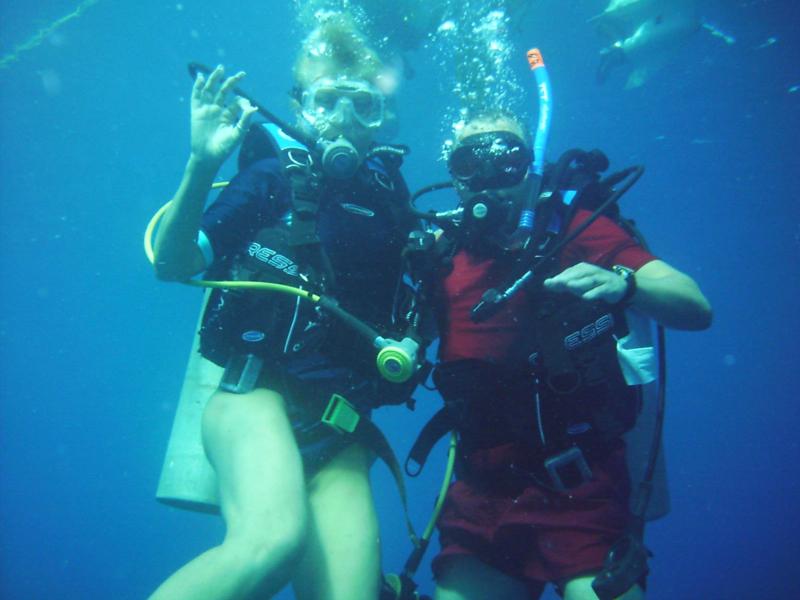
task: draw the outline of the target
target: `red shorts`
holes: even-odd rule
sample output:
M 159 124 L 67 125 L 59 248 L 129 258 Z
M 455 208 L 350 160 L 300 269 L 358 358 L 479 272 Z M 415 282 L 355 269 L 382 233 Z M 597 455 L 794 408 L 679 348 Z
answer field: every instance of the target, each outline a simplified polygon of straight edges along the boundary
M 509 464 L 524 464 L 529 457 L 522 457 L 518 449 L 510 445 L 475 453 L 468 464 L 477 465 L 476 477 L 455 482 L 450 488 L 438 525 L 442 549 L 433 562 L 434 575 L 438 578 L 451 558 L 458 556 L 472 556 L 509 576 L 528 584 L 533 597 L 538 597 L 547 582 L 562 582 L 583 574 L 600 570 L 611 547 L 621 536 L 628 522 L 630 488 L 623 443 L 619 442 L 600 456 L 587 459 L 593 475 L 590 481 L 566 492 L 553 491 L 525 478 L 498 477 L 497 473 L 508 473 Z

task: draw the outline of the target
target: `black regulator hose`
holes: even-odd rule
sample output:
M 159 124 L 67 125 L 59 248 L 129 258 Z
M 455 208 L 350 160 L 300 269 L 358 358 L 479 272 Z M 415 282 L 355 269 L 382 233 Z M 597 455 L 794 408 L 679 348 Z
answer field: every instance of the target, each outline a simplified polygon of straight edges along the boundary
M 494 288 L 487 290 L 481 299 L 473 308 L 470 315 L 472 321 L 478 323 L 486 320 L 498 312 L 505 302 L 537 276 L 539 268 L 552 258 L 564 247 L 582 233 L 637 182 L 644 172 L 644 166 L 633 166 L 611 175 L 599 183 L 610 188 L 617 183 L 625 180 L 625 184 L 612 192 L 606 201 L 592 213 L 590 217 L 568 235 L 563 238 L 541 257 L 536 262 L 531 268 L 524 273 L 502 292 Z
M 658 325 L 657 329 L 659 374 L 658 378 L 657 409 L 653 435 L 647 464 L 644 475 L 637 489 L 628 525 L 624 534 L 612 547 L 604 562 L 603 568 L 593 580 L 591 586 L 600 600 L 612 600 L 621 596 L 642 580 L 649 573 L 648 560 L 652 555 L 644 544 L 644 531 L 648 507 L 652 493 L 652 482 L 661 447 L 665 411 L 666 383 L 666 350 L 664 326 Z
M 408 207 L 409 212 L 415 217 L 442 226 L 446 226 L 459 219 L 463 212 L 462 208 L 444 211 L 423 211 L 417 208 L 415 204 L 416 200 L 423 195 L 444 189 L 453 188 L 454 186 L 453 182 L 449 180 L 432 184 L 424 187 L 412 194 L 409 200 Z

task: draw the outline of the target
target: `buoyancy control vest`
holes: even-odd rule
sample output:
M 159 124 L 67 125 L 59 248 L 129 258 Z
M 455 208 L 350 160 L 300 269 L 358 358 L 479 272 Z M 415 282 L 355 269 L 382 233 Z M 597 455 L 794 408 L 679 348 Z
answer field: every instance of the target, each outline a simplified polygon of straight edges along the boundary
M 452 428 L 461 432 L 461 452 L 469 452 L 471 446 L 488 447 L 497 442 L 516 440 L 549 453 L 575 445 L 589 447 L 616 439 L 633 427 L 642 402 L 639 386 L 627 384 L 617 359 L 617 340 L 628 334 L 623 306 L 611 306 L 604 302 L 586 302 L 574 297 L 545 291 L 540 282 L 558 272 L 560 254 L 566 245 L 570 225 L 578 208 L 595 211 L 588 223 L 603 214 L 637 237 L 631 223 L 619 215 L 614 187 L 632 173 L 630 169 L 601 180 L 600 173 L 609 166 L 605 155 L 598 151 L 586 152 L 572 149 L 547 168 L 533 236 L 527 252 L 519 251 L 517 256 L 496 248 L 498 260 L 508 261 L 512 275 L 506 285 L 510 286 L 535 264 L 535 272 L 519 285 L 526 293 L 526 311 L 532 313 L 530 334 L 515 351 L 515 358 L 501 365 L 471 359 L 437 364 L 433 379 L 445 402 L 445 408 L 425 426 L 408 459 L 421 466 L 434 442 Z M 440 270 L 427 268 L 439 278 L 451 265 L 453 256 L 464 248 L 457 226 L 445 228 L 437 243 L 436 259 Z M 514 274 L 513 261 L 521 265 Z M 474 236 L 467 243 L 474 244 Z
M 304 150 L 298 145 L 288 150 L 266 146 L 276 134 L 269 124 L 262 124 L 249 134 L 240 153 L 240 168 L 261 170 L 272 181 L 266 201 L 271 209 L 261 213 L 270 215 L 250 240 L 242 240 L 241 250 L 213 270 L 222 278 L 281 283 L 332 296 L 345 309 L 384 335 L 404 331 L 408 324 L 402 311 L 406 289 L 401 284 L 403 265 L 401 256 L 407 234 L 420 224 L 406 209 L 409 192 L 398 170 L 403 158 L 397 153 L 377 153 L 367 158 L 357 174 L 348 181 L 314 181 L 312 193 L 299 198 L 298 187 L 285 163 L 304 162 L 296 155 Z M 208 304 L 201 331 L 201 354 L 223 366 L 234 354 L 254 354 L 277 361 L 314 350 L 348 361 L 349 366 L 373 376 L 375 349 L 317 306 L 288 296 L 240 290 L 216 290 Z M 277 155 L 278 160 L 258 156 L 265 153 Z M 303 193 L 309 189 L 301 179 Z

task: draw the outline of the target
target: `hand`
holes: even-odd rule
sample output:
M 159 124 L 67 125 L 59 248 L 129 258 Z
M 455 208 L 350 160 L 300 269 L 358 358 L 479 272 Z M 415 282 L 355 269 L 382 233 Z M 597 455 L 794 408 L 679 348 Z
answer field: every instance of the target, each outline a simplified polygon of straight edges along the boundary
M 192 157 L 202 164 L 209 164 L 218 169 L 244 137 L 251 117 L 257 110 L 248 100 L 238 97 L 228 100 L 228 94 L 245 75 L 243 71 L 224 80 L 224 67 L 218 66 L 206 79 L 203 74 L 199 73 L 192 89 L 191 102 L 191 147 Z
M 616 304 L 621 300 L 627 289 L 627 284 L 623 277 L 614 272 L 589 263 L 582 262 L 566 269 L 556 276 L 544 280 L 543 284 L 546 289 L 553 292 L 570 293 L 587 301 L 602 300 L 610 304 Z

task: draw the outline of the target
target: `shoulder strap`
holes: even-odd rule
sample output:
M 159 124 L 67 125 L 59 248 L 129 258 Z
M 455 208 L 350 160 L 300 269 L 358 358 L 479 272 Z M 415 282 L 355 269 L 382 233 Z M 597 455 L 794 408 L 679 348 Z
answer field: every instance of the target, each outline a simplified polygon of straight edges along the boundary
M 350 435 L 354 439 L 370 450 L 387 465 L 396 483 L 403 507 L 409 536 L 415 546 L 419 545 L 419 539 L 413 527 L 408 512 L 407 494 L 402 471 L 396 456 L 384 434 L 376 424 L 367 416 L 360 415 L 352 405 L 342 396 L 334 394 L 331 398 L 320 419 L 323 422 L 341 434 Z
M 405 147 L 384 145 L 372 149 L 365 162 L 371 174 L 371 186 L 386 202 L 391 213 L 393 222 L 399 226 L 407 233 L 420 228 L 420 221 L 409 211 L 409 204 L 410 192 L 400 170 L 405 155 L 408 151 Z
M 314 166 L 314 160 L 310 150 L 303 144 L 285 133 L 280 127 L 273 123 L 259 123 L 255 128 L 256 133 L 247 134 L 253 140 L 248 148 L 254 151 L 258 149 L 273 153 L 279 160 L 282 171 L 289 183 L 291 210 L 291 220 L 288 226 L 288 245 L 298 250 L 305 260 L 315 262 L 320 274 L 324 276 L 332 286 L 334 282 L 334 273 L 330 260 L 322 247 L 317 231 L 317 216 L 321 192 L 320 177 Z M 243 147 L 240 157 L 240 164 L 250 156 Z

